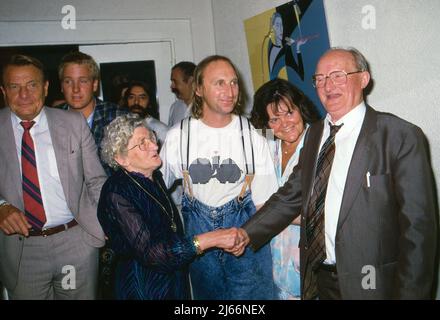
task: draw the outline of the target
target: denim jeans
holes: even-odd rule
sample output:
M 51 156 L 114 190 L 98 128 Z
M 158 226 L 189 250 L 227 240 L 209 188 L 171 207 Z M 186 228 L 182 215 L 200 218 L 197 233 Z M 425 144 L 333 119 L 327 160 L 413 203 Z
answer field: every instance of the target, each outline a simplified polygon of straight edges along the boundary
M 242 256 L 236 257 L 219 249 L 212 249 L 207 251 L 201 256 L 197 257 L 190 267 L 190 272 L 194 298 L 198 300 L 223 300 L 274 299 L 275 295 L 272 271 L 272 261 L 269 243 L 256 252 L 247 247 Z M 184 194 L 182 201 L 182 214 L 185 225 L 186 234 L 191 236 L 222 228 L 239 227 L 253 215 L 256 210 L 249 191 L 241 202 L 235 199 L 219 207 L 211 207 L 199 201 Z

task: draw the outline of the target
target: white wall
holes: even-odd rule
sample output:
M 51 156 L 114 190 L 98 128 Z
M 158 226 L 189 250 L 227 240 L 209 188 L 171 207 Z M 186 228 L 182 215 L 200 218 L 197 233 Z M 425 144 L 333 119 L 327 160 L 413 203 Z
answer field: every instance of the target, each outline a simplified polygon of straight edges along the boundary
M 440 20 L 437 16 L 440 11 L 440 2 L 436 0 L 324 0 L 325 4 L 331 45 L 350 45 L 359 48 L 370 61 L 375 84 L 368 101 L 378 109 L 394 113 L 420 126 L 425 132 L 431 145 L 432 157 L 436 180 L 440 179 L 440 131 L 439 127 L 440 113 L 436 108 L 440 103 L 440 65 L 438 57 L 440 50 Z M 34 1 L 22 0 L 0 1 L 0 22 L 30 22 L 61 21 L 63 15 L 60 10 L 65 3 L 76 7 L 77 20 L 91 22 L 95 20 L 99 21 L 148 19 L 189 20 L 192 37 L 193 60 L 197 62 L 209 54 L 217 53 L 229 56 L 237 65 L 243 77 L 247 89 L 252 96 L 253 90 L 243 20 L 289 1 L 282 0 L 210 0 L 91 0 L 87 1 L 71 0 L 64 3 L 57 0 Z M 23 38 L 33 37 L 35 44 L 41 38 L 47 39 L 47 34 L 43 34 L 37 29 L 30 35 L 15 35 L 8 33 L 7 25 L 3 23 L 0 32 L 0 45 L 11 39 L 20 44 Z M 362 29 L 362 7 L 372 5 L 376 11 L 376 30 L 366 30 Z M 111 37 L 111 30 L 105 30 L 101 42 Z M 177 56 L 177 60 L 186 58 Z M 70 31 L 65 31 L 66 37 Z
M 153 19 L 158 21 L 163 19 L 172 20 L 186 19 L 190 21 L 192 37 L 193 59 L 197 62 L 207 55 L 215 52 L 213 24 L 211 2 L 206 0 L 92 0 L 70 0 L 66 1 L 52 0 L 16 0 L 12 1 L 0 1 L 0 22 L 41 21 L 61 21 L 64 15 L 60 12 L 63 5 L 71 5 L 75 7 L 78 21 L 111 20 L 138 20 Z M 112 30 L 105 30 L 100 40 L 104 40 L 111 36 Z M 45 37 L 39 31 L 35 29 L 34 38 Z M 2 38 L 2 30 L 0 30 L 0 44 L 4 42 Z M 69 31 L 65 31 L 65 36 L 70 37 Z M 178 61 L 188 57 L 177 57 Z
M 184 1 L 168 0 L 95 0 L 83 1 L 75 0 L 64 2 L 57 0 L 33 1 L 18 0 L 0 2 L 0 46 L 11 46 L 51 44 L 71 44 L 98 45 L 97 49 L 100 54 L 95 56 L 96 62 L 111 61 L 156 60 L 157 98 L 159 103 L 161 120 L 167 122 L 170 105 L 175 101 L 175 96 L 170 90 L 170 70 L 175 63 L 184 60 L 197 62 L 207 55 L 215 53 L 215 48 L 211 2 L 204 0 L 188 0 Z M 71 18 L 74 13 L 76 20 L 76 28 L 67 30 L 62 27 L 62 20 L 67 15 Z M 116 44 L 123 43 L 118 52 L 109 52 L 102 44 Z M 160 45 L 169 48 L 166 54 L 155 55 L 154 48 Z M 62 9 L 67 4 L 76 11 L 62 13 Z M 120 56 L 120 60 L 111 60 L 116 54 Z M 136 46 L 131 55 L 128 47 Z
M 431 148 L 432 164 L 438 186 L 440 179 L 440 62 L 439 56 L 440 48 L 440 20 L 438 16 L 440 9 L 440 0 L 324 0 L 331 46 L 354 46 L 364 53 L 370 63 L 375 84 L 372 92 L 368 99 L 369 103 L 379 110 L 393 113 L 421 127 L 427 136 Z M 252 96 L 253 90 L 243 20 L 290 1 L 270 0 L 213 0 L 214 26 L 217 52 L 229 56 L 237 65 Z M 362 19 L 366 16 L 362 12 L 363 6 L 373 6 L 376 12 L 376 30 L 366 30 L 362 28 Z M 440 297 L 440 287 L 436 296 Z
M 440 181 L 440 100 L 440 66 L 438 53 L 440 52 L 440 20 L 438 16 L 440 9 L 440 1 L 436 0 L 324 0 L 331 46 L 354 46 L 364 53 L 370 63 L 375 86 L 368 99 L 369 103 L 379 110 L 393 113 L 421 127 L 427 136 L 431 147 L 433 166 L 436 180 Z M 254 93 L 249 62 L 243 21 L 262 12 L 290 1 L 280 0 L 213 0 L 215 38 L 217 53 L 229 56 L 238 67 L 241 72 L 250 95 Z M 363 6 L 374 6 L 376 13 L 376 30 L 366 30 L 362 28 L 362 19 L 366 16 L 362 12 Z
M 420 126 L 426 134 L 431 146 L 433 168 L 436 180 L 440 181 L 440 113 L 437 109 L 440 103 L 440 65 L 438 55 L 440 51 L 440 20 L 438 16 L 440 9 L 440 0 L 324 0 L 325 4 L 331 45 L 355 46 L 365 54 L 371 65 L 375 86 L 368 101 L 379 110 L 391 112 Z M 250 96 L 253 91 L 243 20 L 284 3 L 288 0 L 91 0 L 86 1 L 76 0 L 63 1 L 55 0 L 16 0 L 0 2 L 0 22 L 61 21 L 61 7 L 67 3 L 76 7 L 77 19 L 90 22 L 94 20 L 179 19 L 189 20 L 192 40 L 193 59 L 196 63 L 209 54 L 217 53 L 229 56 L 239 68 Z M 362 29 L 362 7 L 372 5 L 376 11 L 376 30 L 366 30 Z M 8 35 L 8 28 L 3 24 L 0 33 L 0 45 L 4 42 L 6 37 L 15 39 L 19 42 L 23 35 Z M 31 36 L 35 40 L 48 37 L 36 29 Z M 102 40 L 111 37 L 112 30 L 104 30 Z M 182 56 L 177 56 L 177 60 L 186 59 Z

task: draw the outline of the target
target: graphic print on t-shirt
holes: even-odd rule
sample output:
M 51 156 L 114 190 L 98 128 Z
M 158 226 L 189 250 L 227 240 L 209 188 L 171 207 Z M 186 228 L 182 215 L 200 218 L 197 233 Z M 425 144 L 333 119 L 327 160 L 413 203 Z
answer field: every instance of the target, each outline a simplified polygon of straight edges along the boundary
M 216 178 L 220 183 L 225 184 L 226 182 L 233 183 L 237 182 L 240 179 L 242 171 L 236 163 L 232 159 L 228 158 L 224 160 L 220 163 L 220 156 L 213 156 L 212 159 L 212 164 L 209 159 L 205 158 L 198 158 L 192 162 L 189 168 L 189 173 L 193 183 L 196 184 L 207 184 L 212 178 Z

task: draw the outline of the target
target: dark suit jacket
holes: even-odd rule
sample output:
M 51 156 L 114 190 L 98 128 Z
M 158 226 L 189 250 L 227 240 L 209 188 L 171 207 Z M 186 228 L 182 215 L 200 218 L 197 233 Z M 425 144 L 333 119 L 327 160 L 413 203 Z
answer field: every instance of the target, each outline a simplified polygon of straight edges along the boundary
M 436 245 L 436 224 L 432 173 L 428 157 L 425 138 L 420 128 L 390 114 L 377 112 L 367 105 L 366 115 L 354 151 L 349 169 L 340 210 L 335 241 L 336 262 L 342 299 L 409 299 L 430 298 L 433 281 Z M 308 253 L 308 248 L 305 242 L 305 219 L 315 173 L 315 165 L 323 129 L 323 120 L 310 127 L 298 164 L 284 186 L 278 190 L 254 216 L 243 226 L 250 238 L 252 248 L 256 250 L 285 228 L 293 219 L 302 214 L 300 250 L 301 248 L 301 275 L 303 279 Z M 364 279 L 371 285 L 375 285 L 375 289 L 364 289 L 362 285 Z M 370 187 L 367 186 L 366 172 L 370 172 Z
M 64 111 L 45 107 L 48 124 L 57 163 L 58 171 L 66 200 L 69 208 L 83 231 L 83 238 L 85 242 L 94 247 L 100 247 L 104 245 L 104 235 L 97 218 L 97 205 L 102 186 L 107 178 L 98 158 L 95 143 L 86 122 L 80 113 L 73 111 Z M 7 201 L 22 211 L 24 210 L 21 176 L 12 126 L 10 109 L 6 108 L 0 111 L 0 198 Z M 7 288 L 11 289 L 15 287 L 23 245 L 22 236 L 16 235 L 7 236 L 0 230 L 0 281 L 4 283 Z

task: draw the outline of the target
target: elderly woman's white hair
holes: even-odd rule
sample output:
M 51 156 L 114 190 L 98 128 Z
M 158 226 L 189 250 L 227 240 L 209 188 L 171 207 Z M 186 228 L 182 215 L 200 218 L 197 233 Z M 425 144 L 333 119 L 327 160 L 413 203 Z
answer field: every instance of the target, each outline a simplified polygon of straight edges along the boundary
M 152 130 L 146 125 L 146 122 L 137 115 L 133 114 L 126 114 L 128 115 L 119 116 L 104 128 L 104 135 L 101 144 L 101 159 L 111 167 L 115 169 L 119 167 L 118 163 L 114 160 L 116 155 L 127 155 L 127 147 L 130 139 L 133 135 L 134 130 L 139 127 L 144 127 L 154 134 Z

